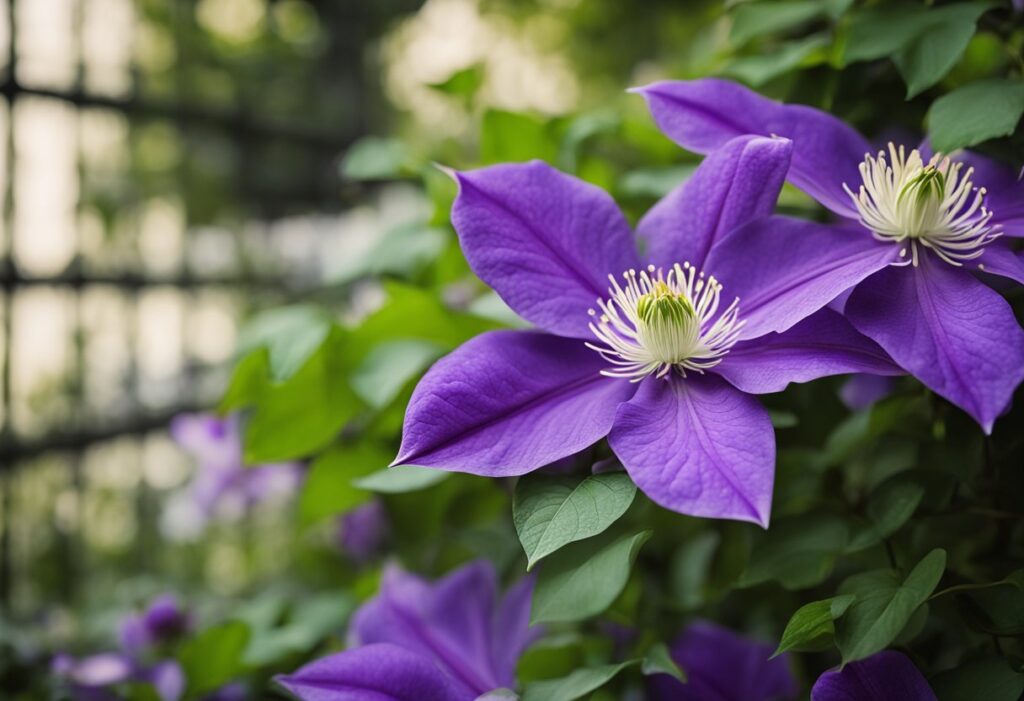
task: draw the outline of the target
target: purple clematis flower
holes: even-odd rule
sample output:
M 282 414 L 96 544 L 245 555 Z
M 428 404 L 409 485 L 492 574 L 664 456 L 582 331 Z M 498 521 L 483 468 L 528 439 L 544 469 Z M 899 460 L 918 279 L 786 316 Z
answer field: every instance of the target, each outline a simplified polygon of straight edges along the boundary
M 185 691 L 185 679 L 180 667 L 175 661 L 162 661 L 150 666 L 143 665 L 130 655 L 114 652 L 104 652 L 76 659 L 68 654 L 60 654 L 54 657 L 51 663 L 51 671 L 75 701 L 116 701 L 124 697 L 115 692 L 119 686 L 130 683 L 141 683 L 150 685 L 161 701 L 178 701 Z
M 481 334 L 435 364 L 419 383 L 408 406 L 400 451 L 395 462 L 500 477 L 524 474 L 575 453 L 608 436 L 611 447 L 638 486 L 661 506 L 689 515 L 769 522 L 776 444 L 767 411 L 750 395 L 781 391 L 786 385 L 827 375 L 860 372 L 891 374 L 899 372 L 877 345 L 859 334 L 837 313 L 821 307 L 856 281 L 838 264 L 832 277 L 794 268 L 793 258 L 761 250 L 743 225 L 772 212 L 791 159 L 789 140 L 746 136 L 733 140 L 707 158 L 690 179 L 662 200 L 640 221 L 636 234 L 647 250 L 641 259 L 626 220 L 607 193 L 539 162 L 500 165 L 453 175 L 461 188 L 451 216 L 469 265 L 517 312 L 543 331 L 497 331 Z M 799 245 L 800 263 L 809 258 L 823 264 L 850 246 L 844 234 L 829 231 Z M 876 269 L 888 264 L 887 251 L 873 255 Z M 858 277 L 865 262 L 852 268 Z
M 338 519 L 338 544 L 352 559 L 359 563 L 365 563 L 381 552 L 389 532 L 387 512 L 382 501 L 378 499 L 374 499 L 359 506 Z
M 793 141 L 793 157 L 788 179 L 842 219 L 840 224 L 824 225 L 780 217 L 769 218 L 752 227 L 750 257 L 770 256 L 773 263 L 814 272 L 827 279 L 840 270 L 857 285 L 835 302 L 858 330 L 881 345 L 899 365 L 937 393 L 964 409 L 989 433 L 996 418 L 1007 409 L 1016 386 L 1024 379 L 1024 335 L 1008 303 L 974 276 L 978 270 L 1024 282 L 1024 257 L 1009 246 L 1006 239 L 1024 236 L 1024 185 L 1014 170 L 966 151 L 947 157 L 932 153 L 927 145 L 913 151 L 893 145 L 877 153 L 863 137 L 836 117 L 805 106 L 779 104 L 733 82 L 711 79 L 682 82 L 663 82 L 640 88 L 660 129 L 683 147 L 699 153 L 711 152 L 741 134 L 781 135 Z M 844 234 L 844 247 L 832 247 L 822 236 Z M 808 245 L 826 250 L 828 258 L 806 256 Z M 888 256 L 888 265 L 878 268 L 878 256 Z
M 293 674 L 276 677 L 279 683 L 302 701 L 410 701 L 471 701 L 495 689 L 514 687 L 514 671 L 520 655 L 539 635 L 540 629 L 528 625 L 533 582 L 529 577 L 520 581 L 498 600 L 496 573 L 488 561 L 473 562 L 432 584 L 393 566 L 385 570 L 380 594 L 355 613 L 349 633 L 355 648 L 310 663 Z
M 137 657 L 148 648 L 155 645 L 172 642 L 188 632 L 191 626 L 191 618 L 174 595 L 166 594 L 155 599 L 143 613 L 127 615 L 120 623 L 119 636 L 122 650 L 131 655 Z
M 172 438 L 198 462 L 198 470 L 190 486 L 192 500 L 205 520 L 216 516 L 235 517 L 242 515 L 251 505 L 293 494 L 302 481 L 302 469 L 298 463 L 272 464 L 248 467 L 244 464 L 240 431 L 237 417 L 220 417 L 208 414 L 188 414 L 175 417 L 170 428 Z
M 811 701 L 861 701 L 868 699 L 875 701 L 938 701 L 936 696 L 921 673 L 904 654 L 894 651 L 883 651 L 857 662 L 846 665 L 843 669 L 826 672 L 819 677 L 812 690 Z
M 672 658 L 686 672 L 688 681 L 685 685 L 667 675 L 652 676 L 649 688 L 651 701 L 781 701 L 795 698 L 798 692 L 797 682 L 790 670 L 786 655 L 771 659 L 774 646 L 748 639 L 726 629 L 705 621 L 699 621 L 689 625 L 671 649 Z

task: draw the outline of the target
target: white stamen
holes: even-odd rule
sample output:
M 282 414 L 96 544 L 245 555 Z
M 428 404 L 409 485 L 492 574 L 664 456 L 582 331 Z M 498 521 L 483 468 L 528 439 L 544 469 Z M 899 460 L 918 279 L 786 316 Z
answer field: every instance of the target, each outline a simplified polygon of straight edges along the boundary
M 588 326 L 603 345 L 587 344 L 615 367 L 601 372 L 605 375 L 638 382 L 652 373 L 664 378 L 673 368 L 685 378 L 687 370 L 701 373 L 717 365 L 736 342 L 744 322 L 738 319 L 738 297 L 721 313 L 717 315 L 722 287 L 714 277 L 706 278 L 688 263 L 672 265 L 667 274 L 652 265 L 639 273 L 632 269 L 623 274 L 624 287 L 610 274 L 609 300 L 597 299 L 600 316 L 592 309 L 587 313 L 598 320 Z
M 860 215 L 861 222 L 881 241 L 910 244 L 900 249 L 900 258 L 907 258 L 909 248 L 910 263 L 917 267 L 920 259 L 919 245 L 928 248 L 947 263 L 957 266 L 982 255 L 984 246 L 999 236 L 998 227 L 989 224 L 993 214 L 984 206 L 985 188 L 974 188 L 971 181 L 973 167 L 963 172 L 964 163 L 955 163 L 938 153 L 925 165 L 919 151 L 915 149 L 907 155 L 903 147 L 889 143 L 888 152 L 880 151 L 875 158 L 868 153 L 859 168 L 863 180 L 857 195 L 844 183 L 843 187 L 852 199 Z

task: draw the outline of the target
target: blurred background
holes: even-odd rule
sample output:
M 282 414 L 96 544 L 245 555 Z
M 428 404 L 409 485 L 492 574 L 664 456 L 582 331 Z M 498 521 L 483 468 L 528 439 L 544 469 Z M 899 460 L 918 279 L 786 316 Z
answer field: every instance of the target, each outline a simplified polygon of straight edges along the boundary
M 296 309 L 313 335 L 300 353 L 304 362 L 328 333 L 301 304 L 329 308 L 341 322 L 362 319 L 385 302 L 384 276 L 423 283 L 452 307 L 508 323 L 508 312 L 469 275 L 446 219 L 454 188 L 432 163 L 462 167 L 539 157 L 608 189 L 633 218 L 690 172 L 694 161 L 655 130 L 642 101 L 624 88 L 663 78 L 727 74 L 774 96 L 827 108 L 874 135 L 882 123 L 919 132 L 931 95 L 906 100 L 903 80 L 887 61 L 844 67 L 835 38 L 850 0 L 800 2 L 784 17 L 741 10 L 756 3 L 646 0 L 642 7 L 618 0 L 0 0 L 0 632 L 31 627 L 50 640 L 109 635 L 118 613 L 168 589 L 216 601 L 303 583 L 309 586 L 346 576 L 332 529 L 296 528 L 294 499 L 261 499 L 200 520 L 189 503 L 196 462 L 168 433 L 173 417 L 217 406 L 238 359 L 296 320 L 261 310 Z M 1018 16 L 1004 9 L 975 35 L 973 26 L 941 89 L 1019 68 L 1024 35 Z M 385 398 L 355 390 L 375 410 L 391 405 L 387 439 L 396 438 L 404 404 L 399 390 L 438 355 L 437 346 L 419 347 L 417 360 Z M 311 444 L 281 454 L 315 455 L 337 435 L 348 414 Z M 781 208 L 821 216 L 803 195 L 787 186 Z M 1024 161 L 1020 130 L 998 146 L 1007 160 Z M 301 401 L 278 416 L 284 433 L 307 416 Z M 397 325 L 419 312 L 409 295 Z M 816 414 L 808 419 L 807 435 L 819 440 Z M 378 383 L 372 367 L 363 369 L 364 385 Z M 887 106 L 883 114 L 872 109 L 868 93 Z M 510 529 L 502 500 L 493 510 Z M 461 342 L 462 327 L 442 344 Z M 835 401 L 821 411 L 841 416 Z M 480 480 L 469 489 L 497 490 Z
M 257 578 L 280 572 L 291 548 L 275 510 L 248 513 L 245 528 L 212 529 L 199 540 L 166 504 L 189 480 L 193 463 L 166 435 L 172 416 L 216 404 L 235 356 L 240 323 L 255 309 L 323 295 L 345 296 L 355 307 L 372 308 L 379 294 L 372 283 L 353 284 L 361 258 L 389 229 L 426 220 L 430 210 L 422 191 L 395 175 L 409 149 L 462 162 L 476 158 L 480 119 L 510 124 L 493 138 L 484 160 L 537 155 L 542 142 L 523 125 L 539 130 L 545 119 L 593 108 L 589 123 L 578 123 L 580 140 L 615 117 L 600 111 L 623 97 L 623 87 L 659 75 L 659 46 L 669 47 L 676 62 L 710 54 L 700 43 L 716 40 L 701 2 L 673 9 L 674 2 L 652 3 L 643 18 L 617 2 L 418 0 L 1 0 L 0 22 L 3 98 L 0 102 L 0 465 L 0 608 L 11 618 L 56 614 L 87 599 L 91 609 L 125 598 L 148 582 L 185 580 L 214 592 L 235 593 Z M 637 172 L 633 189 L 659 188 Z M 604 162 L 595 160 L 590 179 L 602 180 Z

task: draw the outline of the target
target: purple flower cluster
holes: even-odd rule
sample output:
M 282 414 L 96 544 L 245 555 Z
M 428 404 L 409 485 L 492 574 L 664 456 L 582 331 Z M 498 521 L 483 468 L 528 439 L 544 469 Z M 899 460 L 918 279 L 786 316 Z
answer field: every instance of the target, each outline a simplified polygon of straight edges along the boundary
M 859 134 L 831 115 L 801 106 L 780 105 L 732 82 L 709 80 L 661 83 L 640 89 L 661 129 L 678 143 L 707 157 L 691 178 L 659 202 L 640 221 L 634 234 L 607 193 L 541 163 L 509 164 L 452 174 L 460 186 L 451 219 L 472 270 L 538 330 L 483 333 L 434 365 L 419 383 L 409 404 L 397 464 L 411 464 L 492 476 L 515 476 L 553 463 L 605 438 L 635 483 L 655 502 L 679 513 L 769 523 L 776 446 L 768 414 L 752 395 L 782 391 L 788 384 L 838 374 L 889 376 L 907 372 L 972 415 L 988 433 L 1024 376 L 1024 335 L 1007 302 L 978 278 L 987 273 L 1024 281 L 1024 259 L 1004 242 L 1007 237 L 1024 236 L 1024 187 L 1012 171 L 970 153 L 951 158 L 893 144 L 877 154 Z M 779 190 L 788 178 L 840 218 L 831 225 L 772 215 Z M 850 391 L 849 403 L 864 406 L 885 392 L 885 380 Z
M 520 581 L 499 598 L 494 568 L 485 561 L 476 561 L 431 584 L 393 566 L 386 571 L 379 595 L 356 613 L 351 625 L 349 650 L 314 661 L 291 674 L 278 676 L 276 681 L 301 701 L 465 701 L 487 698 L 491 691 L 516 688 L 515 670 L 521 654 L 542 632 L 528 623 L 533 583 L 529 578 Z M 649 701 L 787 701 L 797 698 L 798 686 L 785 655 L 772 658 L 773 645 L 752 640 L 708 622 L 694 621 L 684 630 L 670 650 L 672 658 L 688 675 L 685 685 L 667 675 L 653 675 L 648 685 Z M 812 701 L 936 701 L 924 677 L 903 654 L 887 650 L 819 677 L 812 692 Z
M 215 518 L 237 518 L 253 505 L 292 495 L 302 482 L 303 472 L 299 463 L 288 463 L 247 466 L 244 461 L 238 416 L 221 417 L 209 414 L 186 414 L 175 417 L 170 428 L 171 436 L 178 445 L 196 460 L 197 470 L 188 490 L 184 517 L 194 526 L 200 526 Z
M 80 658 L 65 654 L 56 654 L 51 663 L 51 671 L 60 681 L 75 701 L 115 701 L 123 697 L 117 693 L 117 688 L 128 683 L 150 685 L 161 701 L 179 701 L 185 692 L 186 680 L 181 667 L 172 659 L 154 659 L 163 647 L 179 640 L 192 629 L 192 617 L 173 595 L 164 595 L 155 599 L 144 611 L 127 615 L 120 621 L 119 632 L 120 650 L 100 653 Z M 230 684 L 205 697 L 202 701 L 240 701 L 245 698 L 244 688 L 237 684 Z

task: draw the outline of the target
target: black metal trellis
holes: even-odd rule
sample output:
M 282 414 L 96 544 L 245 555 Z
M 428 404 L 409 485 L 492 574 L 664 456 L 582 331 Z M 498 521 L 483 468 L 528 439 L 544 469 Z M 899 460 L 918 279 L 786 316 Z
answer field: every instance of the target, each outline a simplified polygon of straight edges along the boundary
M 198 399 L 192 389 L 199 366 L 187 360 L 181 372 L 182 391 L 178 403 L 156 411 L 146 410 L 138 400 L 139 371 L 134 364 L 123 388 L 134 409 L 118 417 L 88 417 L 80 396 L 69 420 L 38 435 L 20 436 L 13 424 L 12 378 L 19 372 L 12 364 L 14 301 L 29 288 L 61 289 L 72 296 L 74 334 L 82 334 L 81 293 L 94 288 L 111 288 L 127 296 L 155 287 L 174 289 L 186 297 L 201 289 L 285 289 L 287 279 L 248 271 L 227 275 L 203 275 L 190 269 L 186 255 L 179 273 L 155 277 L 139 269 L 113 273 L 90 271 L 77 254 L 66 269 L 46 277 L 25 272 L 17 265 L 13 226 L 17 183 L 15 106 L 25 98 L 61 103 L 76 110 L 97 109 L 122 115 L 131 128 L 154 120 L 174 126 L 187 155 L 195 134 L 211 134 L 230 145 L 236 156 L 229 189 L 233 205 L 249 219 L 269 219 L 288 212 L 336 210 L 344 206 L 332 177 L 335 156 L 365 131 L 377 112 L 372 88 L 365 85 L 367 46 L 389 17 L 418 4 L 408 0 L 388 2 L 314 2 L 324 32 L 329 38 L 328 49 L 318 57 L 309 74 L 318 82 L 314 92 L 341 94 L 347 111 L 340 123 L 316 124 L 297 113 L 286 118 L 265 116 L 258 106 L 259 85 L 246 86 L 234 108 L 213 107 L 186 100 L 147 97 L 140 88 L 138 71 L 133 68 L 133 85 L 126 95 L 113 97 L 84 89 L 84 62 L 80 46 L 76 46 L 77 79 L 66 89 L 27 84 L 19 78 L 18 0 L 6 0 L 10 41 L 0 84 L 0 96 L 7 109 L 5 181 L 0 221 L 7 232 L 0 254 L 0 335 L 0 565 L 0 612 L 12 612 L 15 589 L 24 578 L 15 553 L 16 482 L 22 471 L 17 469 L 45 455 L 66 454 L 71 484 L 80 494 L 82 487 L 82 456 L 89 447 L 125 437 L 140 437 L 166 426 L 173 414 L 195 409 Z M 269 141 L 301 155 L 302 170 L 289 174 L 288 183 L 275 188 L 257 180 L 255 154 Z M 83 563 L 70 533 L 58 533 L 56 552 L 59 585 L 55 594 L 66 601 L 73 598 Z M 179 55 L 186 50 L 185 34 L 196 31 L 194 20 L 195 0 L 170 0 Z M 80 387 L 84 368 L 80 344 L 74 363 L 75 380 Z M 186 94 L 185 55 L 177 72 L 178 94 Z M 177 183 L 185 190 L 191 175 L 181 168 Z M 136 499 L 142 512 L 148 498 L 141 486 Z M 148 555 L 144 542 L 136 547 L 142 564 Z M 77 15 L 88 0 L 74 0 Z M 132 299 L 133 317 L 138 315 L 138 299 Z M 133 0 L 138 9 L 146 0 Z

